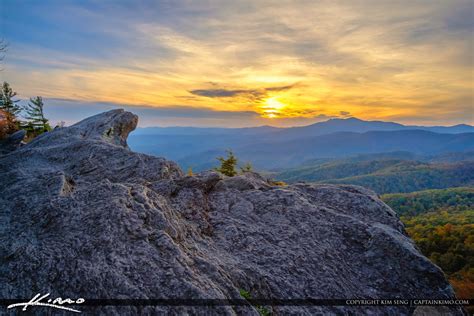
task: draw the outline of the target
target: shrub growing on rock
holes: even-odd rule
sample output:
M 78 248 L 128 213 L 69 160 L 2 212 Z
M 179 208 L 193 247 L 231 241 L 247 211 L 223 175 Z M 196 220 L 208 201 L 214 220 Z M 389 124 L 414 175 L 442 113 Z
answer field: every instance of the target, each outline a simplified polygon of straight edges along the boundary
M 220 167 L 214 169 L 219 172 L 220 172 L 225 175 L 231 177 L 232 177 L 238 174 L 235 168 L 238 160 L 231 150 L 227 150 L 228 155 L 227 158 L 221 157 L 216 158 L 220 161 L 221 164 Z

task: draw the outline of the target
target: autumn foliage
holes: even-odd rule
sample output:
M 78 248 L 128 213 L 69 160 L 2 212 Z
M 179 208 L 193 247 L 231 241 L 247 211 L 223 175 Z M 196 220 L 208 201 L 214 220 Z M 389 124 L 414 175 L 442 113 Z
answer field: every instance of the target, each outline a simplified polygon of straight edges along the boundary
M 382 199 L 401 215 L 401 219 L 405 224 L 407 232 L 420 249 L 422 253 L 435 263 L 444 271 L 455 290 L 457 297 L 466 299 L 474 297 L 474 188 L 454 188 L 439 190 L 431 190 L 402 194 L 389 194 L 382 196 Z

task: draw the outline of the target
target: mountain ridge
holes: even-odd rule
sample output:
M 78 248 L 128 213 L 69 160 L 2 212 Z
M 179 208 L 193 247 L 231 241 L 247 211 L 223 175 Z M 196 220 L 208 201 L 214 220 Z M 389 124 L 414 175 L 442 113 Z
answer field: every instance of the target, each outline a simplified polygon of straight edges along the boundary
M 150 154 L 164 156 L 177 162 L 185 169 L 192 168 L 197 171 L 209 169 L 215 166 L 216 162 L 215 158 L 224 155 L 226 150 L 233 150 L 243 163 L 250 162 L 259 170 L 268 170 L 276 168 L 296 166 L 306 160 L 321 158 L 337 158 L 359 154 L 404 151 L 427 155 L 474 150 L 474 133 L 465 131 L 474 130 L 473 126 L 435 127 L 425 127 L 421 129 L 414 126 L 405 126 L 397 123 L 376 121 L 368 122 L 353 118 L 354 119 L 335 119 L 303 127 L 285 128 L 262 127 L 233 129 L 229 128 L 156 128 L 140 129 L 129 137 L 130 145 L 134 150 Z
M 270 131 L 279 132 L 291 130 L 314 129 L 320 128 L 329 125 L 349 124 L 361 126 L 366 125 L 366 131 L 371 130 L 378 130 L 386 128 L 399 129 L 415 129 L 428 130 L 440 133 L 457 133 L 474 132 L 474 126 L 464 123 L 448 126 L 435 125 L 433 126 L 411 125 L 406 125 L 399 123 L 387 121 L 371 120 L 364 120 L 354 117 L 342 119 L 340 118 L 335 118 L 324 121 L 302 126 L 284 127 L 279 127 L 268 125 L 249 127 L 234 128 L 226 127 L 197 127 L 181 126 L 161 127 L 157 126 L 145 127 L 138 127 L 135 133 L 139 134 L 143 132 L 148 133 L 163 131 L 177 132 L 179 129 L 202 133 L 200 132 L 236 131 Z
M 137 138 L 132 135 L 130 139 L 131 147 L 138 151 L 167 157 L 176 160 L 183 168 L 192 167 L 198 170 L 210 169 L 215 164 L 215 157 L 225 154 L 225 149 L 232 149 L 243 162 L 249 162 L 259 169 L 268 170 L 276 168 L 297 166 L 307 160 L 318 158 L 339 158 L 359 154 L 367 154 L 400 151 L 405 151 L 423 155 L 470 151 L 474 149 L 474 133 L 450 134 L 440 134 L 428 131 L 416 130 L 403 130 L 401 131 L 372 131 L 364 133 L 341 132 L 311 137 L 307 136 L 296 140 L 269 138 L 243 138 L 221 137 L 172 137 L 138 136 L 142 141 L 137 143 Z

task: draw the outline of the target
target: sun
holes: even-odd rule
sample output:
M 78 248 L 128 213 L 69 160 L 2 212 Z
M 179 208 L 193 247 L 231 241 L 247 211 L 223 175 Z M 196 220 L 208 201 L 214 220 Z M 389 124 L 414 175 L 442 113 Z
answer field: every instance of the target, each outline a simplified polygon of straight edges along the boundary
M 263 113 L 263 117 L 271 118 L 275 118 L 279 116 L 281 114 L 281 110 L 286 106 L 285 104 L 278 101 L 277 97 L 271 97 L 266 100 L 264 104 L 261 108 Z
M 286 106 L 284 104 L 279 101 L 278 101 L 277 97 L 273 97 L 268 99 L 267 99 L 265 103 L 266 103 L 268 108 L 270 109 L 279 110 Z

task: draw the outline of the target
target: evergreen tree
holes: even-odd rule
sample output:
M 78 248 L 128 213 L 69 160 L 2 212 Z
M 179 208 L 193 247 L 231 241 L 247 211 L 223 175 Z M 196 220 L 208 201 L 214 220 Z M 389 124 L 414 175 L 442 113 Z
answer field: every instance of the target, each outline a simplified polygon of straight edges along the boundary
M 5 110 L 3 111 L 7 112 L 16 117 L 19 112 L 21 111 L 21 107 L 17 104 L 20 100 L 13 100 L 13 99 L 17 94 L 17 93 L 13 91 L 9 84 L 5 81 L 2 86 L 0 98 L 0 109 Z
M 220 167 L 214 169 L 219 172 L 220 172 L 225 175 L 231 177 L 237 175 L 237 170 L 236 172 L 235 168 L 237 164 L 237 159 L 234 155 L 232 151 L 228 150 L 227 152 L 228 154 L 227 158 L 221 157 L 216 158 L 220 161 L 221 164 Z
M 17 119 L 17 115 L 21 112 L 21 107 L 17 104 L 20 100 L 14 100 L 14 98 L 18 93 L 14 92 L 8 83 L 4 82 L 1 88 L 0 95 L 0 109 L 6 113 L 6 125 L 7 133 L 13 133 L 19 129 L 19 122 Z
M 42 97 L 38 96 L 35 98 L 30 98 L 30 102 L 28 104 L 25 108 L 26 115 L 25 117 L 28 121 L 26 129 L 34 135 L 38 135 L 51 130 L 51 128 L 48 122 L 48 119 L 45 118 L 43 108 L 44 110 L 44 105 Z

